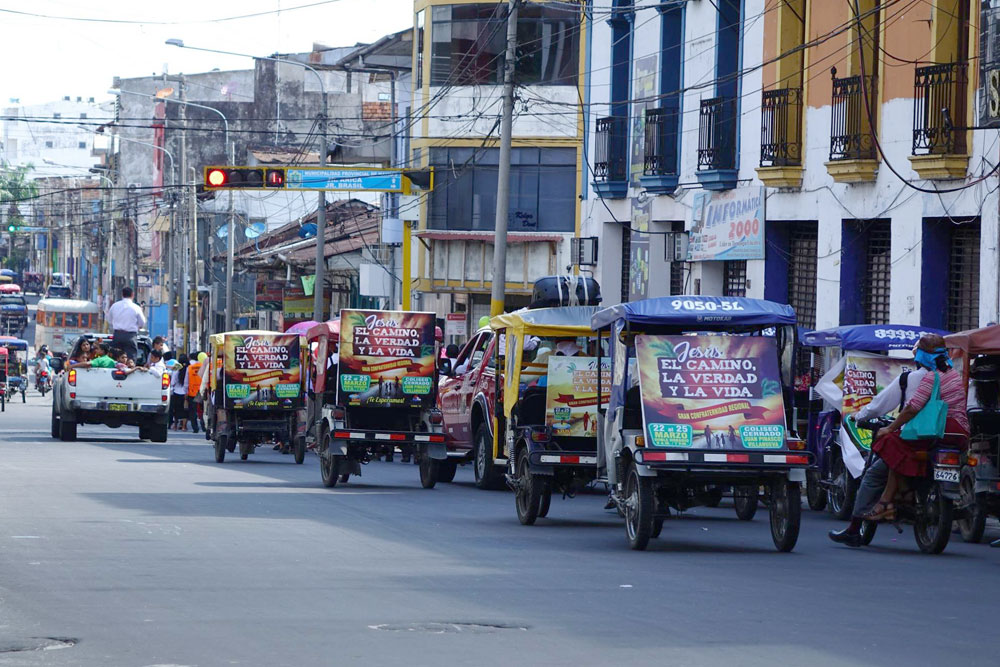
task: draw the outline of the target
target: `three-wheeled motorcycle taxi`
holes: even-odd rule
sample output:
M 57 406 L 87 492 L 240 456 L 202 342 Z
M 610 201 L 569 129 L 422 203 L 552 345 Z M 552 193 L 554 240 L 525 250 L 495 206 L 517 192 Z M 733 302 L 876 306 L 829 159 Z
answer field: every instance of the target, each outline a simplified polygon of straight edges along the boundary
M 759 299 L 704 296 L 674 296 L 620 304 L 598 311 L 591 320 L 594 331 L 611 331 L 612 376 L 610 389 L 600 388 L 598 464 L 612 488 L 612 499 L 625 518 L 627 540 L 632 549 L 645 549 L 650 538 L 658 535 L 672 507 L 680 512 L 694 506 L 715 504 L 720 485 L 746 490 L 755 506 L 758 499 L 769 506 L 771 535 L 778 551 L 791 551 L 797 541 L 801 515 L 800 485 L 813 458 L 802 441 L 790 436 L 784 396 L 791 391 L 795 340 L 795 314 L 791 307 Z
M 417 451 L 421 483 L 424 488 L 433 488 L 440 477 L 442 463 L 447 463 L 447 452 L 436 398 L 438 374 L 435 314 L 426 312 L 389 311 L 343 309 L 338 322 L 324 322 L 313 327 L 305 334 L 310 346 L 316 342 L 315 370 L 310 410 L 314 420 L 307 436 L 319 453 L 322 483 L 329 488 L 361 473 L 361 466 L 377 457 L 388 446 L 413 446 Z
M 810 350 L 811 367 L 823 374 L 811 386 L 806 437 L 809 451 L 815 456 L 815 464 L 807 473 L 807 500 L 811 509 L 820 511 L 828 506 L 837 519 L 845 520 L 850 517 L 860 478 L 871 446 L 872 431 L 859 428 L 853 420 L 842 420 L 843 416 L 857 412 L 906 370 L 914 370 L 911 349 L 923 333 L 933 333 L 945 336 L 947 332 L 911 325 L 849 325 L 804 333 L 799 343 Z M 902 356 L 888 357 L 889 352 Z M 886 413 L 894 414 L 898 409 Z
M 26 392 L 28 384 L 27 369 L 27 358 L 29 345 L 26 340 L 8 336 L 0 336 L 0 346 L 8 350 L 8 361 L 7 378 L 5 390 L 7 400 L 11 401 L 18 392 L 22 398 L 22 403 L 26 402 Z
M 226 452 L 234 452 L 238 446 L 241 459 L 245 460 L 259 445 L 275 440 L 292 449 L 295 462 L 300 464 L 304 462 L 306 421 L 303 363 L 306 349 L 299 334 L 283 334 L 270 331 L 249 330 L 219 333 L 211 337 L 210 397 L 214 417 L 209 421 L 214 441 L 215 461 L 224 462 Z
M 959 474 L 960 507 L 967 509 L 965 515 L 957 520 L 963 539 L 968 542 L 982 541 L 987 518 L 991 516 L 1000 518 L 1000 325 L 992 325 L 983 328 L 956 333 L 945 337 L 946 345 L 957 369 L 961 370 L 968 383 L 969 402 L 967 412 L 970 425 L 969 449 Z
M 530 525 L 548 513 L 553 489 L 570 497 L 596 478 L 597 392 L 601 375 L 606 386 L 610 379 L 610 360 L 605 356 L 603 363 L 598 359 L 599 336 L 590 329 L 590 321 L 598 306 L 567 306 L 518 311 L 497 316 L 490 320 L 490 326 L 501 338 L 500 352 L 502 386 L 495 404 L 497 427 L 494 431 L 494 459 L 507 459 L 507 483 L 514 490 L 517 515 L 522 524 Z

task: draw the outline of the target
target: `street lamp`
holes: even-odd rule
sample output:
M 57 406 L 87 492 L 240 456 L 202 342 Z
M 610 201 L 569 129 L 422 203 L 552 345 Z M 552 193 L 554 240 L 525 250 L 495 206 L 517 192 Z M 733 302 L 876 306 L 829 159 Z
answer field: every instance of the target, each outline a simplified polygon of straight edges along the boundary
M 322 76 L 316 69 L 306 64 L 293 60 L 271 56 L 267 57 L 235 52 L 185 45 L 182 39 L 172 38 L 166 40 L 164 44 L 199 51 L 251 58 L 299 66 L 313 73 L 318 81 L 321 89 L 323 112 L 320 120 L 322 143 L 319 158 L 319 167 L 325 167 L 328 148 L 327 126 L 328 114 L 328 96 Z M 314 319 L 318 321 L 322 319 L 324 310 L 325 251 L 326 202 L 325 191 L 319 190 L 318 195 L 315 274 L 314 291 Z M 230 251 L 227 261 L 227 277 L 231 281 L 233 273 L 232 259 L 234 254 Z M 229 247 L 232 248 L 233 240 L 233 228 L 230 222 L 229 235 Z M 227 307 L 229 300 L 229 293 L 227 289 Z

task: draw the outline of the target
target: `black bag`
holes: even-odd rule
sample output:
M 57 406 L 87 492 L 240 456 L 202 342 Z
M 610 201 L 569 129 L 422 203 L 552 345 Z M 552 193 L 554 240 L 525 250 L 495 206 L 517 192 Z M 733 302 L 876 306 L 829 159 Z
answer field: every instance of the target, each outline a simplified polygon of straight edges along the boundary
M 576 305 L 587 305 L 594 306 L 599 305 L 602 299 L 599 285 L 594 278 L 582 276 L 546 276 L 535 281 L 531 301 L 529 308 L 537 308 Z

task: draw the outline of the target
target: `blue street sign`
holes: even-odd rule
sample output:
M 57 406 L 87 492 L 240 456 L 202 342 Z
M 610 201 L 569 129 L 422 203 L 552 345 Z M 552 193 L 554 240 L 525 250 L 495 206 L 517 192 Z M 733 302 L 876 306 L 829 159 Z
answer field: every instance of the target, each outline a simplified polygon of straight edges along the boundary
M 398 171 L 351 169 L 287 169 L 286 189 L 324 190 L 331 191 L 382 191 L 395 192 L 402 191 L 402 174 Z

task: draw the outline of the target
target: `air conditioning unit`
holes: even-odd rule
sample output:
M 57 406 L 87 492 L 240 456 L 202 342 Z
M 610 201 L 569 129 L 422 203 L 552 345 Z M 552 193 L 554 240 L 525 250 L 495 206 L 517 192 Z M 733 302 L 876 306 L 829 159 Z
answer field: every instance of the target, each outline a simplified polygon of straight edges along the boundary
M 598 237 L 575 237 L 571 239 L 571 264 L 579 266 L 596 266 L 598 262 Z
M 688 257 L 689 233 L 684 231 L 669 232 L 665 236 L 665 261 L 672 262 L 686 262 Z

